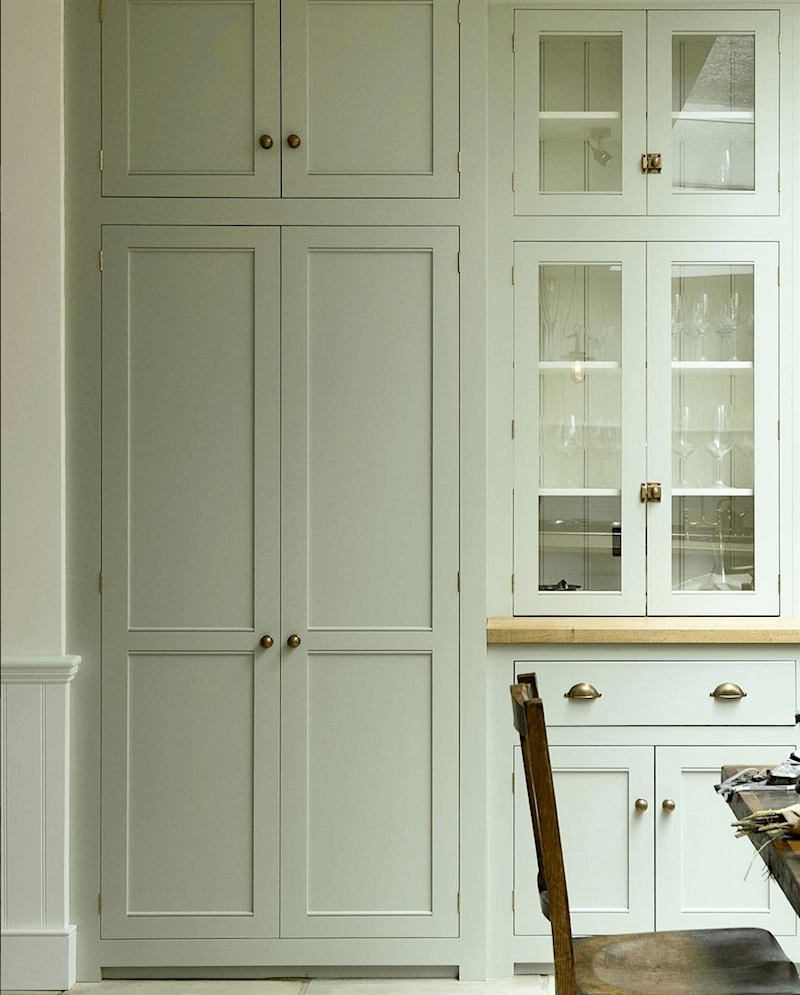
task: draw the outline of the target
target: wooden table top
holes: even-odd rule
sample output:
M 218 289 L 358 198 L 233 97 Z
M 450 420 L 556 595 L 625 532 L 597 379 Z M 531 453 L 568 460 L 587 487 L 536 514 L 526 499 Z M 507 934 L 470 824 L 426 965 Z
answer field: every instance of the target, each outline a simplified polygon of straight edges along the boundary
M 774 840 L 760 852 L 771 873 L 796 911 L 800 916 L 800 838 Z M 793 785 L 764 789 L 757 785 L 745 786 L 732 794 L 728 803 L 738 819 L 743 819 L 760 810 L 779 810 L 799 802 L 800 798 Z M 768 838 L 764 833 L 753 833 L 749 837 L 756 848 L 761 848 Z M 740 765 L 722 767 L 722 780 L 726 779 L 744 768 Z

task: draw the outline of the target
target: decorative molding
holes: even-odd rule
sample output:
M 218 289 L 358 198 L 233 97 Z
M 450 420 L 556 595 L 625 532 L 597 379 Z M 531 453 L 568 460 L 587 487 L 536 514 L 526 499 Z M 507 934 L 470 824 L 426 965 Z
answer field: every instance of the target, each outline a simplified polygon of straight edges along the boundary
M 0 660 L 0 675 L 3 684 L 65 684 L 71 682 L 77 674 L 82 657 L 73 655 L 62 656 L 4 657 Z

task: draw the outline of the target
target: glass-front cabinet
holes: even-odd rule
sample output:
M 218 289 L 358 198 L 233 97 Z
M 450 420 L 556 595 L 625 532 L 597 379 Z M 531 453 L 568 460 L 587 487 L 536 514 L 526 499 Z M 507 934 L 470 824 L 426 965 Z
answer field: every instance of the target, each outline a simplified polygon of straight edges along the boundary
M 766 215 L 778 213 L 778 58 L 779 14 L 775 11 L 565 11 L 516 10 L 514 30 L 515 77 L 514 180 L 516 214 Z
M 515 244 L 514 467 L 514 613 L 520 615 L 616 614 L 765 615 L 778 614 L 777 473 L 777 246 L 767 243 L 519 243 Z

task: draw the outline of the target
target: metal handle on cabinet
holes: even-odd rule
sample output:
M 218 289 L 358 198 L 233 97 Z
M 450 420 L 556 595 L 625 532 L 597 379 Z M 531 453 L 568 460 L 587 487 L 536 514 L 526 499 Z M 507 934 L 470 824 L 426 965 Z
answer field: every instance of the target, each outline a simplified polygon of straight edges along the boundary
M 662 803 L 662 809 L 666 812 L 671 812 L 675 810 L 676 804 L 674 800 L 670 798 L 666 798 Z
M 635 807 L 638 812 L 645 812 L 648 808 L 648 804 L 647 800 L 643 798 L 638 798 L 635 803 Z
M 726 682 L 719 685 L 709 696 L 723 699 L 736 699 L 745 697 L 746 693 L 735 683 Z
M 289 147 L 295 149 L 299 147 L 301 143 L 301 140 L 299 136 L 295 134 L 290 134 L 287 138 L 287 143 Z
M 271 136 L 267 134 L 264 134 L 260 136 L 259 142 L 262 148 L 269 149 L 273 147 L 273 140 Z
M 293 633 L 287 640 L 287 645 L 292 648 L 296 648 L 301 644 L 301 640 L 299 636 Z
M 273 638 L 268 634 L 263 636 L 260 640 L 260 644 L 265 650 L 273 646 Z
M 565 698 L 582 699 L 594 699 L 603 696 L 590 684 L 582 682 L 575 685 L 564 695 Z

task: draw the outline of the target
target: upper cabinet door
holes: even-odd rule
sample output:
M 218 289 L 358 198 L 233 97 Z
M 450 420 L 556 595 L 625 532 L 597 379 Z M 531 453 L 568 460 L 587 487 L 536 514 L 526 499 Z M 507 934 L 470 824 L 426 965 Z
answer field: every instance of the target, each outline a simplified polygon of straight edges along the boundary
M 102 26 L 102 137 L 103 157 L 102 190 L 104 196 L 176 196 L 199 197 L 242 196 L 274 197 L 280 194 L 280 61 L 278 0 L 116 0 L 105 4 Z M 271 137 L 272 148 L 262 147 L 261 136 Z
M 283 4 L 282 25 L 283 79 L 283 195 L 291 197 L 457 197 L 459 192 L 458 65 L 458 9 L 454 0 L 362 0 L 356 3 L 333 0 L 289 0 Z
M 520 10 L 515 13 L 515 111 L 514 158 L 515 214 L 547 215 L 644 214 L 646 183 L 639 164 L 645 147 L 645 17 L 644 12 Z
M 648 13 L 648 152 L 661 155 L 661 173 L 648 175 L 648 212 L 661 215 L 773 215 L 778 213 L 778 169 L 779 15 L 777 11 L 662 11 Z

